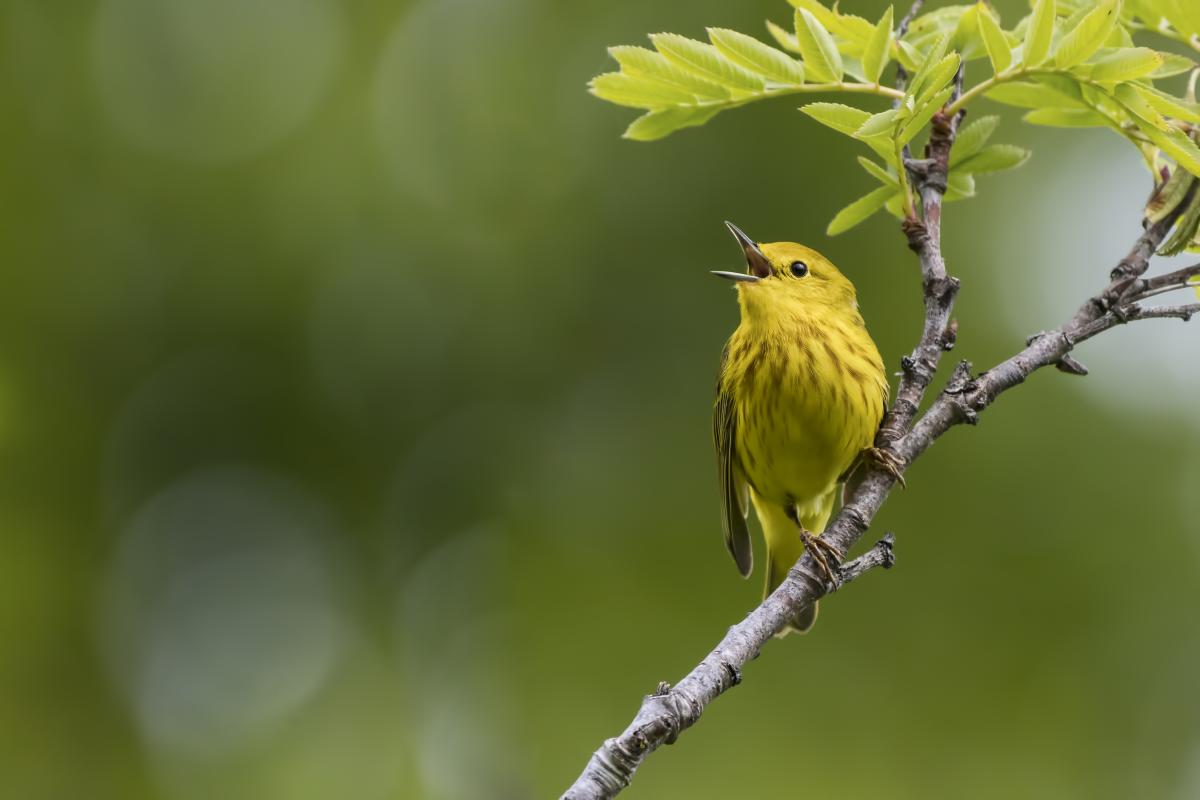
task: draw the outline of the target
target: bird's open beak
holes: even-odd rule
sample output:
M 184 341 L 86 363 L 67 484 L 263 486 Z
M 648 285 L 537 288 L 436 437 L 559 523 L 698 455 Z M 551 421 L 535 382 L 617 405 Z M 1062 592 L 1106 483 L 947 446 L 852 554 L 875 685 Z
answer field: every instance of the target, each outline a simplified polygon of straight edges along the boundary
M 757 282 L 760 280 L 757 276 L 744 273 L 716 270 L 712 270 L 711 274 L 733 281 L 746 282 Z
M 714 271 L 713 274 L 734 280 L 749 281 L 755 281 L 772 276 L 772 266 L 757 244 L 739 228 L 731 222 L 726 221 L 726 226 L 741 246 L 747 261 L 747 273 L 721 272 Z

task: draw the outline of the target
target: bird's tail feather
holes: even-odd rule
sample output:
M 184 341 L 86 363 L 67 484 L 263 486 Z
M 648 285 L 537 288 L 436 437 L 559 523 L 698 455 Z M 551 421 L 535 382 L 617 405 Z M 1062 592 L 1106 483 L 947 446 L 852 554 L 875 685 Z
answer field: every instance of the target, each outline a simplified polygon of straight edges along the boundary
M 767 579 L 764 591 L 764 598 L 768 595 L 786 579 L 788 572 L 798 559 L 803 546 L 795 553 L 794 557 L 781 558 L 779 553 L 768 551 L 767 562 Z M 815 623 L 818 613 L 818 603 L 814 602 L 802 610 L 777 636 L 781 638 L 790 633 L 807 633 Z
M 788 572 L 803 553 L 804 546 L 795 523 L 781 510 L 776 513 L 760 514 L 766 543 L 767 559 L 764 598 L 777 588 L 786 578 Z M 815 603 L 801 611 L 791 623 L 780 632 L 780 638 L 792 632 L 801 633 L 807 632 L 815 622 L 818 611 L 817 604 Z

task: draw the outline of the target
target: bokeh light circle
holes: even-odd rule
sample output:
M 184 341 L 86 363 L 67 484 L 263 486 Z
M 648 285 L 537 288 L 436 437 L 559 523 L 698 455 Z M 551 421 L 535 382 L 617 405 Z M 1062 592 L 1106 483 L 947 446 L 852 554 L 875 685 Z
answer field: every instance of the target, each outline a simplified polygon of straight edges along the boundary
M 101 103 L 115 129 L 137 146 L 193 161 L 225 162 L 258 153 L 296 129 L 314 111 L 341 59 L 344 27 L 339 5 L 329 0 L 103 0 L 95 23 L 94 60 Z
M 398 190 L 437 213 L 446 213 L 471 223 L 459 227 L 452 247 L 487 246 L 493 240 L 504 241 L 518 231 L 541 231 L 557 202 L 585 170 L 593 155 L 579 142 L 569 111 L 581 95 L 577 84 L 560 84 L 555 71 L 544 66 L 563 62 L 571 52 L 552 36 L 551 17 L 541 5 L 524 0 L 444 0 L 417 4 L 399 19 L 380 57 L 375 80 L 373 116 L 377 143 Z M 523 38 L 543 42 L 535 59 L 527 49 L 512 47 Z
M 142 733 L 153 748 L 193 756 L 211 756 L 236 750 L 268 731 L 315 694 L 332 670 L 345 643 L 345 623 L 336 601 L 327 545 L 335 534 L 329 515 L 319 502 L 279 476 L 248 467 L 228 466 L 204 469 L 184 477 L 145 503 L 125 527 L 107 577 L 103 607 L 102 634 L 111 669 L 127 695 Z

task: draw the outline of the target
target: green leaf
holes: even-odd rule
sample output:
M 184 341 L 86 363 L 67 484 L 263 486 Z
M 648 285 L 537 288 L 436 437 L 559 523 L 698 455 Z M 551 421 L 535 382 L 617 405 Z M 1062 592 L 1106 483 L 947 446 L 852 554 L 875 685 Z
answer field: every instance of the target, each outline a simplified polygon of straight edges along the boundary
M 887 63 L 890 52 L 893 33 L 893 7 L 889 6 L 874 29 L 866 46 L 861 60 L 865 82 L 874 84 L 878 83 L 883 70 Z
M 990 137 L 998 125 L 1000 118 L 994 115 L 988 115 L 980 118 L 965 126 L 958 132 L 950 153 L 949 165 L 952 169 L 963 160 L 973 155 L 979 151 Z
M 1049 54 L 1054 31 L 1054 23 L 1056 15 L 1055 0 L 1037 0 L 1032 11 L 1024 42 L 1024 52 L 1023 59 L 1024 65 L 1030 67 L 1037 66 L 1044 62 Z
M 782 48 L 790 52 L 797 54 L 801 53 L 795 34 L 767 19 L 766 26 L 768 31 L 771 35 Z
M 798 85 L 804 83 L 804 72 L 802 64 L 784 53 L 751 37 L 732 30 L 710 27 L 707 31 L 710 39 L 719 52 L 735 63 L 780 83 Z
M 1095 81 L 1106 82 L 1118 82 L 1136 79 L 1149 75 L 1161 66 L 1164 60 L 1161 54 L 1148 48 L 1136 47 L 1113 50 L 1091 64 L 1088 77 Z
M 826 102 L 815 102 L 801 107 L 800 110 L 817 121 L 835 130 L 847 135 L 853 136 L 872 115 L 867 111 L 842 104 Z
M 1134 88 L 1149 105 L 1160 113 L 1168 117 L 1195 123 L 1200 123 L 1200 104 L 1174 97 L 1159 90 L 1140 85 L 1134 84 Z
M 843 67 L 841 57 L 832 38 L 826 29 L 807 8 L 798 8 L 795 15 L 796 33 L 798 43 L 810 80 L 814 82 L 839 82 L 843 74 Z
M 949 98 L 953 91 L 953 87 L 947 87 L 935 95 L 929 100 L 904 124 L 896 138 L 897 144 L 902 146 L 912 140 L 944 105 Z
M 901 114 L 900 109 L 888 109 L 870 116 L 853 135 L 857 138 L 864 139 L 885 135 L 891 135 L 894 131 L 897 121 Z
M 1158 186 L 1145 206 L 1144 213 L 1145 219 L 1151 223 L 1157 223 L 1176 211 L 1187 198 L 1197 179 L 1186 170 L 1177 168 L 1171 171 L 1167 179 Z
M 994 144 L 985 147 L 973 155 L 963 160 L 956 168 L 959 172 L 974 174 L 992 173 L 1014 168 L 1024 163 L 1030 155 L 1029 151 L 1012 145 Z
M 1162 13 L 1153 7 L 1157 4 L 1157 0 L 1125 0 L 1125 10 L 1151 27 L 1156 27 L 1162 17 Z
M 1131 116 L 1132 122 L 1156 145 L 1166 154 L 1172 158 L 1182 167 L 1194 175 L 1200 176 L 1200 149 L 1185 133 L 1173 128 L 1163 130 L 1137 116 Z
M 1001 73 L 1012 64 L 1012 53 L 1008 42 L 1003 32 L 989 10 L 980 4 L 977 22 L 989 59 L 996 74 Z
M 894 171 L 899 171 L 898 155 L 890 138 L 884 137 L 876 137 L 860 140 L 869 148 L 886 164 Z
M 650 141 L 660 139 L 679 129 L 703 125 L 717 113 L 721 108 L 707 107 L 678 107 L 649 112 L 635 120 L 624 132 L 623 137 L 637 141 Z
M 853 58 L 847 56 L 843 58 L 843 67 L 844 73 L 852 78 L 856 81 L 862 83 L 871 83 L 865 79 L 861 63 Z
M 695 96 L 675 86 L 641 76 L 635 76 L 622 73 L 606 73 L 593 78 L 589 85 L 590 92 L 597 97 L 619 105 L 638 108 L 651 109 L 679 105 L 696 105 Z
M 950 39 L 950 32 L 941 35 L 926 55 L 915 75 L 911 79 L 908 85 L 907 94 L 916 97 L 922 90 L 931 73 L 943 62 Z
M 978 16 L 982 13 L 990 13 L 979 3 L 965 7 L 962 12 L 953 31 L 950 44 L 951 48 L 959 52 L 964 62 L 979 56 L 986 50 L 979 29 Z
M 1084 61 L 1101 47 L 1112 31 L 1118 17 L 1117 0 L 1104 0 L 1084 16 L 1077 26 L 1067 31 L 1060 41 L 1055 54 L 1055 64 L 1061 68 L 1068 68 Z
M 908 30 L 908 36 L 919 37 L 929 35 L 936 36 L 955 29 L 963 13 L 972 6 L 968 5 L 950 5 L 934 9 L 921 14 L 911 21 Z
M 760 91 L 765 87 L 761 77 L 738 66 L 727 59 L 712 45 L 696 41 L 680 35 L 667 33 L 650 35 L 655 48 L 669 60 L 684 69 L 695 73 L 708 80 L 736 89 L 747 91 Z
M 1180 253 L 1194 245 L 1197 231 L 1200 226 L 1200 196 L 1193 196 L 1177 221 L 1169 238 L 1160 247 L 1158 251 L 1160 255 L 1171 256 Z
M 884 206 L 888 213 L 897 219 L 904 219 L 905 215 L 904 206 L 904 193 L 898 192 L 887 200 Z
M 860 56 L 867 46 L 873 34 L 875 27 L 866 19 L 853 14 L 845 14 L 835 11 L 835 19 L 834 24 L 827 26 L 830 33 L 844 41 L 839 49 L 850 55 Z
M 844 40 L 843 53 L 857 56 L 861 54 L 871 36 L 874 26 L 867 20 L 852 14 L 841 14 L 835 6 L 833 10 L 827 8 L 817 0 L 788 0 L 795 8 L 807 10 L 832 34 Z
M 804 9 L 817 18 L 820 23 L 827 29 L 831 29 L 837 26 L 838 22 L 837 17 L 837 13 L 824 5 L 818 0 L 787 0 L 797 11 Z
M 1076 103 L 1085 103 L 1085 98 L 1083 92 L 1083 87 L 1079 82 L 1079 77 L 1067 72 L 1048 72 L 1034 76 L 1035 81 L 1048 87 Z
M 1069 128 L 1104 127 L 1111 126 L 1111 122 L 1098 112 L 1082 108 L 1042 108 L 1028 112 L 1023 116 L 1023 120 L 1031 124 L 1043 126 Z
M 1114 88 L 1113 97 L 1135 118 L 1134 122 L 1141 120 L 1163 131 L 1170 129 L 1170 125 L 1154 107 L 1135 89 L 1133 84 L 1120 84 Z
M 897 194 L 897 189 L 892 186 L 881 186 L 850 204 L 838 212 L 828 226 L 826 233 L 830 236 L 835 236 L 850 229 L 864 221 L 882 208 L 890 197 Z
M 1157 79 L 1171 77 L 1190 71 L 1197 64 L 1190 58 L 1181 54 L 1160 52 L 1159 54 L 1164 58 L 1161 66 L 1149 75 L 1152 79 Z
M 943 89 L 954 77 L 958 69 L 960 62 L 959 53 L 949 53 L 940 60 L 929 72 L 920 86 L 913 87 L 915 101 L 918 106 L 922 104 L 931 96 Z
M 1187 37 L 1200 32 L 1200 9 L 1195 6 L 1193 0 L 1158 0 L 1154 4 L 1169 21 L 1176 31 Z
M 997 84 L 987 91 L 985 96 L 1003 104 L 1036 109 L 1079 105 L 1078 101 L 1063 94 L 1048 86 L 1038 83 L 1015 81 Z
M 866 172 L 878 180 L 885 185 L 896 187 L 899 185 L 897 176 L 888 172 L 885 168 L 880 166 L 866 157 L 858 156 L 857 160 Z
M 899 40 L 893 40 L 893 56 L 905 69 L 911 73 L 915 72 L 920 66 L 922 62 L 922 57 L 920 53 L 913 45 L 908 42 Z
M 952 202 L 973 197 L 975 193 L 975 182 L 972 174 L 953 172 L 947 178 L 947 190 L 944 197 L 945 202 Z
M 729 90 L 725 87 L 700 78 L 676 66 L 661 54 L 645 48 L 633 46 L 617 46 L 609 48 L 609 53 L 621 66 L 623 72 L 630 75 L 647 77 L 677 86 L 703 99 L 726 100 L 730 97 Z

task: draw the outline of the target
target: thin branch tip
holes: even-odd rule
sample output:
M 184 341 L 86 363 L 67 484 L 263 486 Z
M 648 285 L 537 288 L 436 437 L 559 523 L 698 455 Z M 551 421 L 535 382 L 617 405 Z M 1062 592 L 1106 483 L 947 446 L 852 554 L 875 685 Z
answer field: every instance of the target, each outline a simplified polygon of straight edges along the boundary
M 1069 355 L 1064 355 L 1055 365 L 1056 369 L 1061 372 L 1077 376 L 1086 376 L 1090 373 L 1087 367 Z
M 895 565 L 895 555 L 894 551 L 895 537 L 889 531 L 868 550 L 860 556 L 842 565 L 839 576 L 843 585 L 852 581 L 874 568 L 878 567 L 889 569 Z

